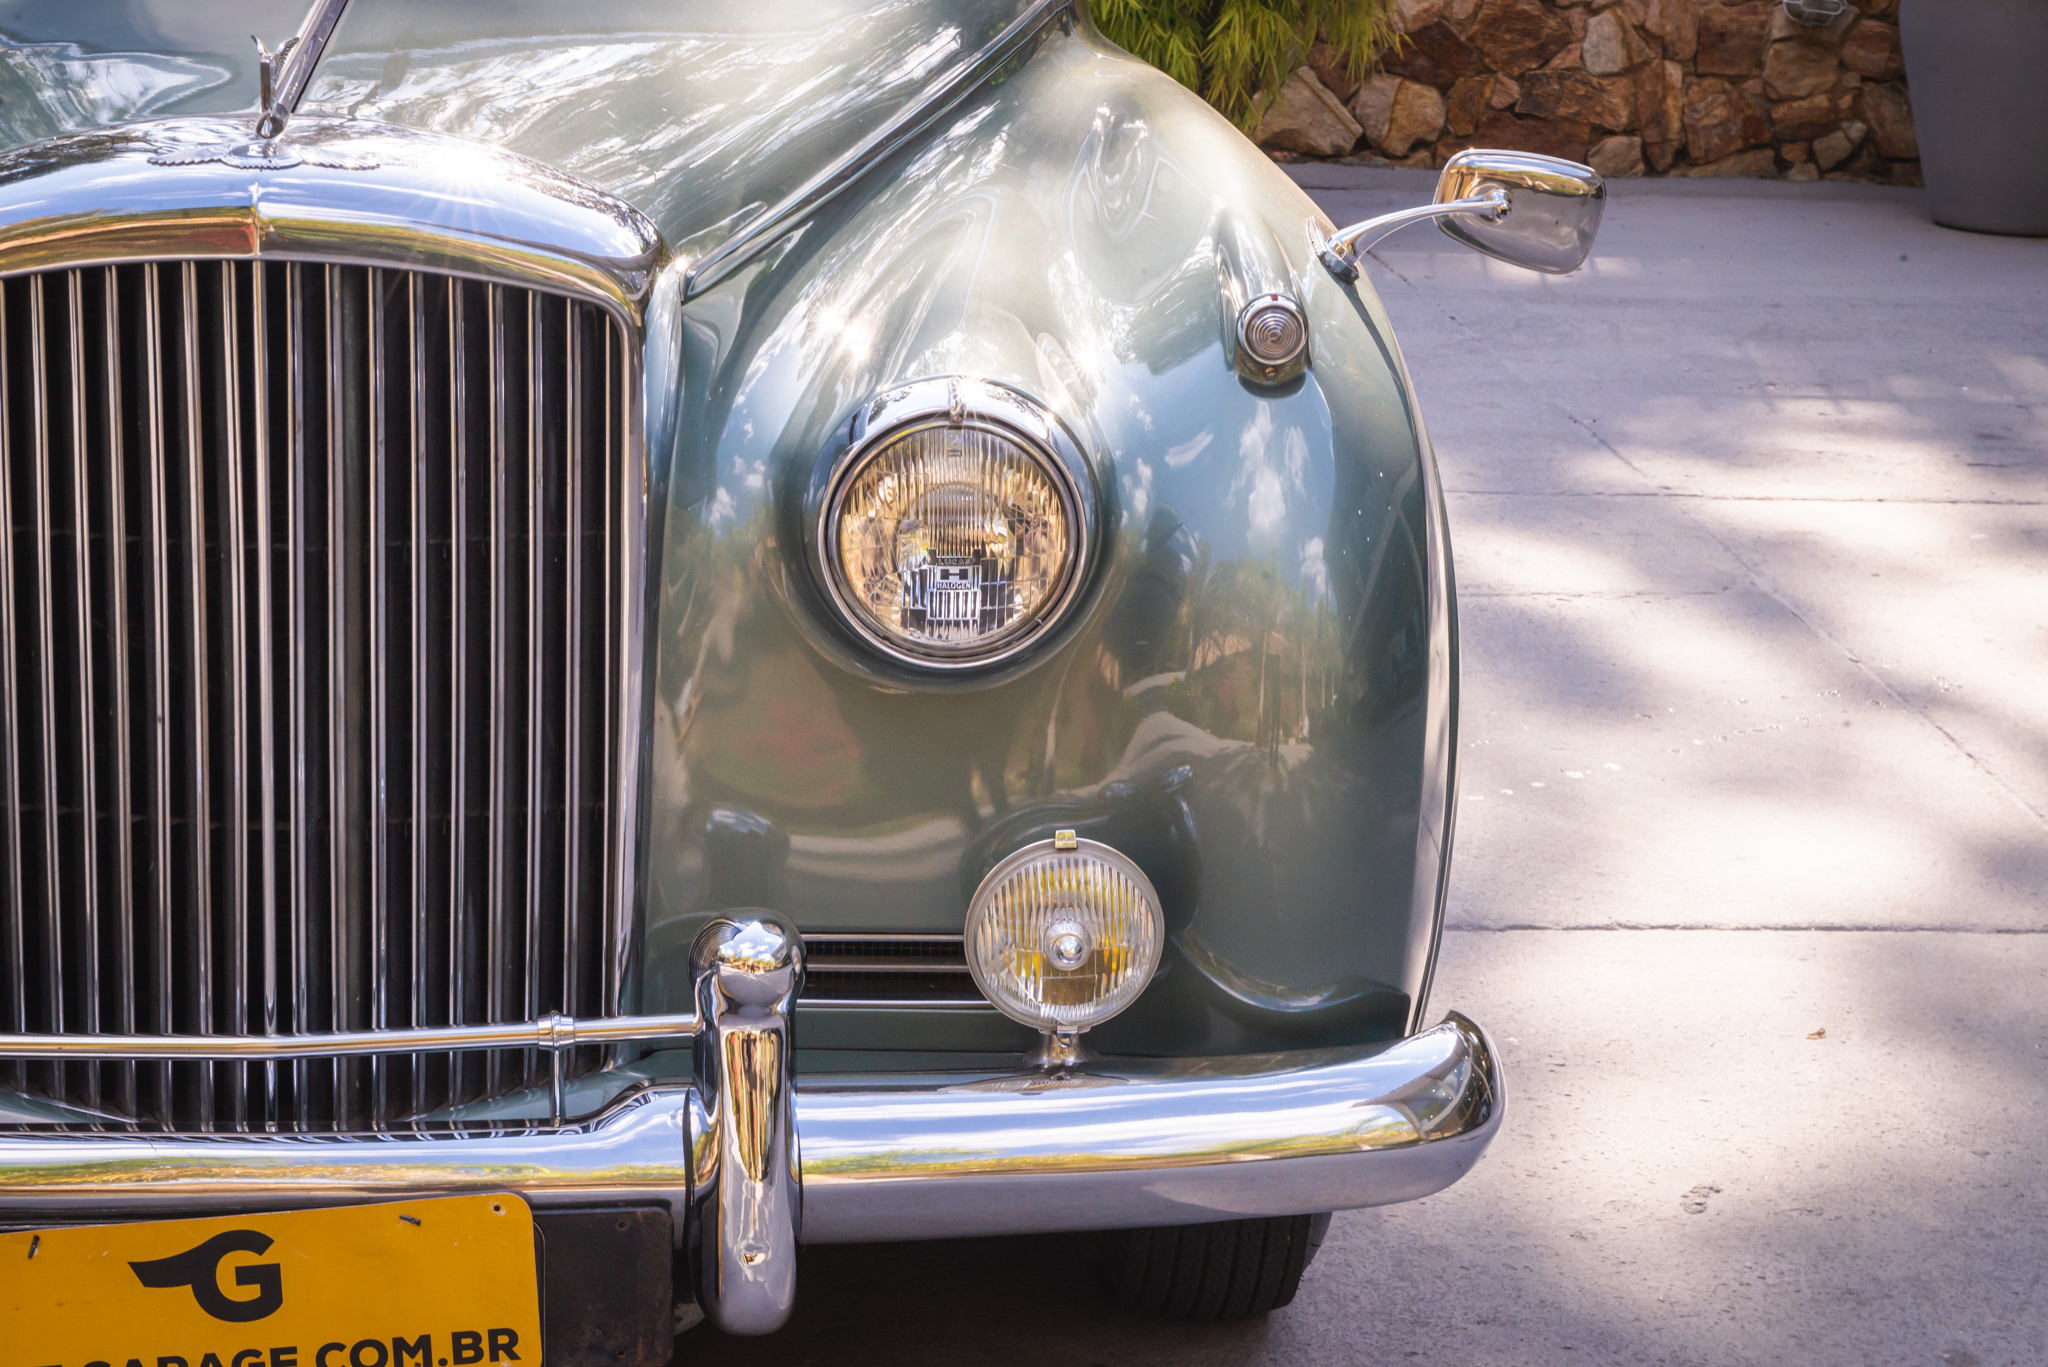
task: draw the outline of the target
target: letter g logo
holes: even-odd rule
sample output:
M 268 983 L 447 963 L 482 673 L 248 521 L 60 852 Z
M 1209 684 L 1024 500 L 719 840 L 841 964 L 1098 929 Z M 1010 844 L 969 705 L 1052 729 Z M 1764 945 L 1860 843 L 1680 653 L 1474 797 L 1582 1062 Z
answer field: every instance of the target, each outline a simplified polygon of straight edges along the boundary
M 273 1263 L 237 1267 L 234 1279 L 239 1286 L 258 1288 L 258 1295 L 247 1299 L 230 1298 L 220 1291 L 217 1264 L 231 1252 L 263 1254 L 274 1241 L 258 1231 L 245 1229 L 222 1232 L 185 1253 L 157 1260 L 129 1264 L 144 1287 L 155 1289 L 189 1287 L 202 1311 L 216 1319 L 234 1323 L 254 1322 L 273 1314 L 281 1307 L 283 1298 L 280 1265 Z

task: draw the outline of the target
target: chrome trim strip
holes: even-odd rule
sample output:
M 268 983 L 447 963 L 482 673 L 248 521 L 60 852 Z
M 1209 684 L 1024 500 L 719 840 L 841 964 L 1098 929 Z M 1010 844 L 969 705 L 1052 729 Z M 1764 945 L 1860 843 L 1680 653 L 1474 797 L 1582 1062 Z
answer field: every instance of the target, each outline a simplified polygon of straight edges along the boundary
M 1039 0 L 987 45 L 941 73 L 887 122 L 692 265 L 683 278 L 683 302 L 700 295 L 776 241 L 791 232 L 861 178 L 869 168 L 914 139 L 970 95 L 1044 28 L 1067 11 L 1074 0 Z
M 699 1015 L 692 1013 L 580 1019 L 556 1013 L 533 1020 L 497 1024 L 265 1036 L 84 1036 L 53 1034 L 0 1035 L 0 1058 L 39 1059 L 151 1059 L 269 1061 L 308 1058 L 369 1057 L 428 1051 L 456 1051 L 515 1047 L 553 1049 L 585 1044 L 641 1041 L 691 1035 L 698 1029 Z M 0 1168 L 0 1207 L 4 1207 L 5 1172 Z
M 898 1011 L 999 1014 L 998 1009 L 977 993 L 971 1001 L 964 996 L 955 998 L 913 999 L 806 998 L 799 1001 L 797 1009 L 800 1016 L 808 1016 L 814 1013 L 846 1010 L 894 1012 Z
M 806 944 L 830 942 L 893 943 L 920 943 L 939 944 L 960 947 L 964 944 L 964 935 L 960 933 L 905 933 L 816 931 L 804 935 Z M 965 971 L 963 959 L 961 971 Z
M 686 1086 L 642 1091 L 591 1121 L 556 1130 L 483 1125 L 463 1134 L 396 1129 L 371 1136 L 245 1134 L 174 1138 L 144 1133 L 55 1134 L 0 1130 L 0 1210 L 9 1220 L 31 1215 L 70 1219 L 78 1212 L 129 1214 L 288 1209 L 471 1191 L 517 1191 L 535 1206 L 657 1200 L 670 1206 L 680 1238 L 688 1211 L 687 1125 L 693 1094 Z

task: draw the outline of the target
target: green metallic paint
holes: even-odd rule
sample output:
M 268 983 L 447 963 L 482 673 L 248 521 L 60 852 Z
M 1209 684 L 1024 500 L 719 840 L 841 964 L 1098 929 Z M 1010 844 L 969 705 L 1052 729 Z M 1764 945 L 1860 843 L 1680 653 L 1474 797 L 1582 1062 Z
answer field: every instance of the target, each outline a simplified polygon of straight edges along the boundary
M 683 953 L 705 918 L 732 905 L 771 905 L 811 931 L 956 931 L 978 877 L 1003 854 L 1067 825 L 1126 850 L 1160 886 L 1175 936 L 1164 973 L 1135 1007 L 1090 1037 L 1105 1052 L 1214 1053 L 1387 1037 L 1409 1029 L 1436 919 L 1447 701 L 1430 695 L 1452 666 L 1433 511 L 1424 459 L 1384 314 L 1315 265 L 1310 242 L 1328 227 L 1297 189 L 1189 93 L 1080 30 L 1049 33 L 1029 62 L 781 250 L 683 309 L 686 378 L 661 593 L 649 885 L 647 1010 L 686 994 Z M 943 682 L 889 665 L 848 639 L 823 601 L 806 547 L 806 490 L 838 427 L 871 394 L 915 378 L 963 372 L 1018 387 L 1050 407 L 1097 462 L 1105 536 L 1080 612 L 1048 647 L 981 680 Z M 809 1048 L 996 1049 L 1028 1042 L 1006 1021 L 931 1012 L 805 1012 L 798 1041 Z M 1237 379 L 1228 334 L 1238 300 L 1275 287 L 1298 293 L 1311 315 L 1313 368 L 1301 382 L 1263 392 Z
M 669 493 L 658 590 L 641 1011 L 688 1006 L 687 947 L 707 918 L 740 905 L 775 907 L 807 931 L 956 932 L 980 874 L 1009 851 L 1064 826 L 1116 845 L 1143 865 L 1165 901 L 1172 939 L 1160 977 L 1132 1009 L 1088 1037 L 1104 1053 L 1213 1054 L 1385 1039 L 1416 1030 L 1439 929 L 1455 782 L 1456 649 L 1448 548 L 1434 465 L 1389 324 L 1370 288 L 1340 285 L 1313 258 L 1328 223 L 1286 176 L 1191 92 L 1112 47 L 1072 10 L 992 80 L 774 247 L 685 305 L 678 284 L 690 263 L 898 110 L 932 70 L 969 52 L 1024 9 L 1013 0 L 921 0 L 831 8 L 625 2 L 429 7 L 412 0 L 355 0 L 304 106 L 479 138 L 546 161 L 644 209 L 676 252 L 649 312 L 650 456 Z M 983 676 L 941 680 L 892 665 L 859 646 L 827 608 L 805 549 L 805 494 L 836 431 L 878 390 L 952 373 L 1014 385 L 1056 413 L 1094 467 L 1103 534 L 1072 620 L 1026 659 Z M 924 1051 L 1014 1052 L 1028 1033 L 992 1012 L 804 1009 L 799 1045 L 906 1059 Z M 152 41 L 141 20 L 96 36 L 41 6 L 9 36 L 221 72 L 167 113 L 254 107 L 238 48 Z M 1272 390 L 1239 379 L 1230 329 L 1244 299 L 1272 289 L 1294 293 L 1310 317 L 1310 370 Z M 60 74 L 27 120 L 7 109 L 0 139 L 42 137 L 67 103 Z

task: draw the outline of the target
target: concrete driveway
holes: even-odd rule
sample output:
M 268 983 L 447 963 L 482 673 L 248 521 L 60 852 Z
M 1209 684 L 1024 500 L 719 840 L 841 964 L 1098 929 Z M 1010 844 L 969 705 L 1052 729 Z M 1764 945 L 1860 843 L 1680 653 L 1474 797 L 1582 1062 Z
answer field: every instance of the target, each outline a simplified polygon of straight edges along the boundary
M 1596 260 L 1573 278 L 1541 278 L 1482 260 L 1425 227 L 1383 243 L 1372 278 L 1397 326 L 1436 443 L 1452 512 L 1464 641 L 1463 796 L 1452 904 L 1433 1008 L 1464 1008 L 1502 1042 L 1513 1093 L 1506 1127 L 1472 1178 L 1411 1206 L 1341 1215 L 1293 1306 L 1258 1324 L 1196 1329 L 1125 1318 L 1098 1305 L 1068 1239 L 808 1250 L 796 1322 L 777 1338 L 746 1344 L 701 1329 L 677 1345 L 684 1360 L 829 1363 L 1924 1364 L 1934 1367 L 2048 1363 L 2048 464 L 2048 245 L 1935 229 L 1916 190 L 1667 180 L 1616 184 Z M 1303 166 L 1297 176 L 1340 223 L 1428 198 L 1431 175 Z

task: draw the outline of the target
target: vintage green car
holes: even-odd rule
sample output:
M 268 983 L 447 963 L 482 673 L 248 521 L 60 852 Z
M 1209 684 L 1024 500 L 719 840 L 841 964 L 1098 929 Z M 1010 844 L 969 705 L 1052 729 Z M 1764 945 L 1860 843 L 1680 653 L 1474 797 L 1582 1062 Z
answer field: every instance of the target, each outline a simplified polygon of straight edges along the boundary
M 131 1356 L 108 1328 L 172 1303 L 223 1324 L 297 1324 L 305 1257 L 369 1287 L 387 1263 L 424 1287 L 488 1259 L 459 1241 L 415 1259 L 378 1243 L 452 1227 L 434 1201 L 487 1199 L 524 1271 L 443 1286 L 452 1319 L 299 1342 L 300 1367 L 481 1361 L 543 1332 L 549 1364 L 659 1362 L 697 1309 L 730 1333 L 772 1332 L 792 1311 L 798 1244 L 1100 1229 L 1109 1286 L 1138 1309 L 1214 1320 L 1286 1305 L 1333 1211 L 1423 1197 L 1469 1171 L 1503 1119 L 1499 1060 L 1469 1019 L 1427 1016 L 1457 799 L 1457 641 L 1448 529 L 1428 438 L 1386 316 L 1356 267 L 1377 233 L 1429 218 L 1466 245 L 1535 270 L 1575 270 L 1590 250 L 1605 192 L 1587 168 L 1518 153 L 1461 153 L 1428 206 L 1337 232 L 1286 176 L 1193 94 L 1104 41 L 1078 0 L 496 0 L 322 0 L 305 16 L 265 3 L 32 4 L 7 9 L 0 57 L 0 1232 L 0 1326 L 68 1363 Z M 402 1212 L 343 1248 L 335 1219 L 381 1202 Z

